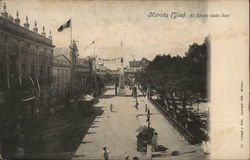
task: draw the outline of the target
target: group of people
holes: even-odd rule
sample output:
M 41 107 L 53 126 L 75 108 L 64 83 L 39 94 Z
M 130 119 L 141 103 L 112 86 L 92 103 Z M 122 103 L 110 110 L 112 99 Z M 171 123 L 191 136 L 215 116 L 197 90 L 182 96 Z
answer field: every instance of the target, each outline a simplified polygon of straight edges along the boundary
M 152 150 L 153 152 L 157 152 L 158 150 L 158 133 L 156 132 L 155 131 L 152 137 Z M 110 151 L 108 151 L 106 147 L 103 147 L 103 156 L 104 160 L 109 160 L 109 155 Z M 128 160 L 130 159 L 129 155 L 126 154 L 123 160 Z M 136 156 L 131 159 L 133 160 L 138 160 L 140 159 Z
M 109 160 L 109 155 L 110 151 L 107 150 L 107 147 L 103 147 L 103 156 L 104 160 Z M 123 160 L 129 160 L 130 158 L 129 159 L 129 155 L 126 154 Z M 134 160 L 138 160 L 140 159 L 136 156 L 135 156 L 131 159 Z

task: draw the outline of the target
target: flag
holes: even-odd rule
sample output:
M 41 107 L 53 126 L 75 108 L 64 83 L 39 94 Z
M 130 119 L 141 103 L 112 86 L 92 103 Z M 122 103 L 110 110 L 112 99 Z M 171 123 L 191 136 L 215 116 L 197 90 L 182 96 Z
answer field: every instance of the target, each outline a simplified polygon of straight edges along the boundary
M 60 32 L 64 30 L 65 29 L 69 28 L 71 25 L 71 19 L 69 19 L 66 23 L 62 25 L 58 28 L 58 32 Z

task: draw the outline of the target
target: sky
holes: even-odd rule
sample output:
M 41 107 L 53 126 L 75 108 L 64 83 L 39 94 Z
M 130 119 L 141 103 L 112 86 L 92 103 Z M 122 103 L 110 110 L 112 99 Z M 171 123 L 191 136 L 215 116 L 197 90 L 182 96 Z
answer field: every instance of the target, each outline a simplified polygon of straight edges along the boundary
M 17 9 L 19 12 L 19 16 L 21 20 L 21 26 L 25 21 L 25 16 L 28 15 L 31 30 L 34 26 L 35 19 L 38 24 L 38 32 L 42 33 L 42 27 L 44 24 L 47 35 L 52 30 L 53 44 L 57 47 L 67 47 L 70 43 L 70 29 L 59 32 L 56 30 L 71 17 L 72 23 L 73 39 L 77 41 L 80 57 L 92 56 L 94 51 L 94 46 L 86 49 L 92 41 L 95 41 L 95 52 L 98 57 L 103 58 L 117 58 L 123 56 L 125 60 L 147 58 L 151 60 L 158 54 L 170 54 L 173 56 L 178 55 L 183 56 L 188 49 L 189 46 L 195 42 L 201 44 L 209 33 L 207 26 L 206 20 L 202 19 L 198 19 L 192 20 L 188 18 L 181 18 L 175 19 L 159 17 L 149 18 L 148 15 L 150 12 L 167 13 L 177 12 L 181 13 L 186 12 L 186 13 L 195 12 L 206 13 L 207 9 L 207 3 L 198 1 L 136 1 L 97 1 L 65 0 L 4 0 L 7 5 L 7 12 L 15 18 Z M 121 52 L 121 40 L 123 43 L 123 48 Z

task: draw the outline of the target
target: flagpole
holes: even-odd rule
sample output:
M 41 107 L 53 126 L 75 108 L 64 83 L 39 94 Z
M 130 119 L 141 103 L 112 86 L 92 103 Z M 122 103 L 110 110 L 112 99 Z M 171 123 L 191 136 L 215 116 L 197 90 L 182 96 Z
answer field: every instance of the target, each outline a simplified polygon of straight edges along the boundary
M 71 22 L 70 27 L 70 36 L 71 46 L 73 44 L 72 39 L 72 22 L 70 18 L 70 24 Z

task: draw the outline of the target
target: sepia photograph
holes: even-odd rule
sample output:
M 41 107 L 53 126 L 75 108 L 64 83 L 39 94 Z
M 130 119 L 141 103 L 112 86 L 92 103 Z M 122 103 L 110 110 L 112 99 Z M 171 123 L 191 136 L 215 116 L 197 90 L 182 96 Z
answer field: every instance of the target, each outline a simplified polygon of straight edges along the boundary
M 0 0 L 0 160 L 25 159 L 51 160 L 55 159 L 70 160 L 180 160 L 249 159 L 249 44 L 247 19 L 249 8 L 245 5 L 249 2 L 242 0 L 238 3 L 242 8 L 241 12 L 234 1 L 184 1 L 180 0 L 152 1 L 133 0 L 129 1 L 115 0 L 103 1 L 73 0 Z M 236 14 L 244 16 L 236 18 Z M 229 79 L 233 74 L 236 78 Z

